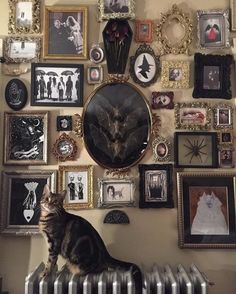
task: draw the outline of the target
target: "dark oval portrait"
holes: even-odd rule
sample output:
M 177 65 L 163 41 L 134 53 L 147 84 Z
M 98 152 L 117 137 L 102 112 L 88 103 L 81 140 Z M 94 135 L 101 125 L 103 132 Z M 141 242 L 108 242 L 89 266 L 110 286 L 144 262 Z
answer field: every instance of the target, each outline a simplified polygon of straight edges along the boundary
M 165 143 L 162 142 L 160 143 L 156 146 L 156 152 L 159 157 L 165 157 L 168 151 L 168 149 Z
M 95 90 L 91 95 L 84 109 L 83 116 L 83 128 L 84 140 L 86 148 L 91 157 L 100 165 L 106 168 L 117 169 L 126 168 L 135 164 L 142 158 L 148 145 L 151 129 L 151 113 L 150 108 L 143 94 L 134 86 L 126 82 L 114 82 L 109 84 L 104 84 Z
M 28 95 L 27 89 L 25 85 L 21 80 L 17 79 L 13 79 L 8 82 L 8 83 L 5 90 L 5 98 L 6 102 L 10 108 L 17 111 L 18 110 L 22 109 L 25 105 L 27 101 Z

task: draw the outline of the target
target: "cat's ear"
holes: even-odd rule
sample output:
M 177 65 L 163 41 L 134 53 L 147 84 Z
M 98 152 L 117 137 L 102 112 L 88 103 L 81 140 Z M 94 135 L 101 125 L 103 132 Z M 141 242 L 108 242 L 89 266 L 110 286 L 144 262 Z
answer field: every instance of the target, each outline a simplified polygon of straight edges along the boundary
M 43 197 L 46 197 L 50 195 L 50 189 L 48 184 L 47 183 L 44 187 L 43 192 Z

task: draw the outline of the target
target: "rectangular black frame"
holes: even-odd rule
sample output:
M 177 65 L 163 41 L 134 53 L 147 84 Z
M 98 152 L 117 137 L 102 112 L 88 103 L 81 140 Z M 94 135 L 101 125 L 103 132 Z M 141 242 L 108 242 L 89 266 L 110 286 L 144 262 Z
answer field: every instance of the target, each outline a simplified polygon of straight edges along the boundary
M 192 94 L 193 98 L 219 98 L 230 99 L 232 98 L 231 85 L 230 74 L 231 76 L 231 71 L 230 67 L 233 61 L 233 56 L 229 54 L 225 55 L 216 55 L 196 53 L 194 57 L 194 89 Z M 206 66 L 219 67 L 219 71 L 218 76 L 220 85 L 219 89 L 208 89 L 204 88 L 204 67 Z M 213 74 L 211 78 L 214 82 L 214 78 Z
M 32 63 L 31 68 L 31 106 L 50 106 L 79 107 L 83 107 L 83 98 L 84 76 L 84 64 L 66 64 L 44 63 Z M 50 75 L 51 77 L 51 96 L 48 92 L 48 84 Z M 67 82 L 69 78 L 69 76 L 73 84 Z M 55 79 L 56 83 L 53 89 L 54 80 Z M 61 76 L 63 79 L 64 85 L 61 81 Z M 67 81 L 63 78 L 64 76 L 67 77 Z M 63 89 L 63 95 L 59 94 L 59 91 L 61 94 Z M 40 83 L 42 83 L 42 87 L 40 87 Z
M 217 137 L 217 132 L 174 132 L 174 151 L 175 167 L 178 168 L 214 168 L 218 167 L 218 163 L 217 142 L 218 138 Z M 208 154 L 211 155 L 211 160 L 204 164 L 201 157 L 207 155 L 205 148 L 207 142 L 203 142 L 204 137 L 211 141 L 211 146 L 209 146 Z M 186 151 L 185 155 L 191 160 L 188 164 L 188 162 L 184 163 L 180 153 L 184 151 L 184 146 Z M 181 142 L 184 138 L 188 138 L 187 139 L 186 145 L 181 145 L 180 147 Z M 191 163 L 191 161 L 198 158 L 199 163 Z M 191 137 L 195 137 L 193 141 L 189 141 Z M 197 151 L 197 147 L 199 154 L 195 155 Z M 204 160 L 209 160 L 206 156 Z

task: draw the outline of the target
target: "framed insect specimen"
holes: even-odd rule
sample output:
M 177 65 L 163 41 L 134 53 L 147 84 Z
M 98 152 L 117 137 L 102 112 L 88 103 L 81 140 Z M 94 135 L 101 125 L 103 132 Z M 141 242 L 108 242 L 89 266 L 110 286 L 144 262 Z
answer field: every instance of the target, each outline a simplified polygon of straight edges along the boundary
M 195 98 L 215 98 L 230 99 L 232 98 L 231 85 L 231 78 L 230 80 L 231 72 L 231 65 L 233 61 L 233 56 L 229 54 L 223 55 L 215 55 L 207 54 L 195 53 L 194 58 L 194 88 L 192 96 Z
M 217 132 L 175 132 L 174 137 L 175 166 L 178 168 L 185 168 L 189 167 L 194 168 L 213 168 L 218 166 L 217 141 Z
M 150 46 L 145 43 L 141 45 L 140 45 L 135 54 L 135 56 L 131 56 L 130 59 L 130 67 L 129 71 L 131 76 L 134 81 L 143 87 L 145 87 L 149 86 L 154 83 L 155 83 L 160 73 L 160 63 L 159 56 L 155 55 L 154 51 Z
M 74 160 L 77 153 L 77 146 L 75 140 L 65 133 L 62 133 L 60 136 L 53 145 L 52 152 L 54 155 L 59 161 Z
M 213 110 L 214 114 L 214 128 L 217 129 L 232 129 L 233 127 L 233 107 L 230 105 L 221 103 L 219 104 L 214 106 Z
M 167 92 L 161 91 L 163 92 L 158 92 L 154 91 L 153 93 L 152 91 L 152 108 L 155 109 L 165 108 L 166 109 L 173 109 L 174 107 L 174 101 L 173 103 L 174 96 L 174 92 L 172 91 Z

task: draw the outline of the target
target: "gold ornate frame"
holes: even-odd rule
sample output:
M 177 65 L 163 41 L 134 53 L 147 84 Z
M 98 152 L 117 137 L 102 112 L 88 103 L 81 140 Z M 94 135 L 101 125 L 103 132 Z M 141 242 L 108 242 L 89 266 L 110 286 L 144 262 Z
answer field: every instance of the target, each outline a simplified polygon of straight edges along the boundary
M 8 33 L 11 34 L 27 34 L 40 33 L 40 0 L 10 0 L 8 1 L 9 5 L 9 14 Z M 16 14 L 17 4 L 21 2 L 32 2 L 32 24 L 30 27 L 18 26 L 17 25 Z
M 87 185 L 86 189 L 87 193 L 87 201 L 78 201 L 73 203 L 68 200 L 69 199 L 69 195 L 67 194 L 64 204 L 65 209 L 74 209 L 72 210 L 85 209 L 92 208 L 94 207 L 93 190 L 93 166 L 91 165 L 80 165 L 76 166 L 60 166 L 59 168 L 58 183 L 58 190 L 60 191 L 69 189 L 66 186 L 66 173 L 70 172 L 75 174 L 76 173 L 86 172 L 87 181 Z
M 25 63 L 38 62 L 40 57 L 41 45 L 41 38 L 39 37 L 6 37 L 4 41 L 4 56 L 6 60 L 7 63 Z M 13 45 L 14 47 L 14 42 L 19 43 L 19 42 L 23 44 L 28 43 L 35 43 L 35 52 L 34 57 L 30 58 L 23 57 L 11 57 L 11 50 Z
M 74 160 L 77 153 L 77 148 L 75 140 L 73 139 L 65 133 L 62 133 L 60 136 L 53 145 L 52 152 L 54 155 L 59 161 Z M 69 150 L 66 150 L 65 148 L 65 152 L 63 152 L 59 149 L 63 147 L 64 146 L 60 146 L 63 142 L 68 146 Z
M 167 13 L 163 14 L 161 14 L 162 16 L 160 22 L 157 26 L 156 29 L 157 39 L 161 44 L 162 46 L 160 50 L 161 50 L 161 55 L 168 54 L 188 54 L 189 52 L 189 47 L 192 42 L 193 36 L 193 24 L 189 17 L 179 9 L 177 5 L 175 3 Z M 180 41 L 175 44 L 172 44 L 170 40 L 166 34 L 165 31 L 167 27 L 172 21 L 176 21 L 183 27 L 184 31 L 184 36 Z
M 161 136 L 157 136 L 153 141 L 152 144 L 152 148 L 154 160 L 157 162 L 169 162 L 171 159 L 171 146 L 172 148 L 171 142 L 167 139 Z M 165 152 L 162 156 L 158 150 L 158 146 L 160 146 L 162 145 L 165 150 Z
M 188 61 L 162 61 L 161 72 L 161 84 L 162 88 L 189 88 L 190 84 L 190 65 Z M 170 80 L 170 70 L 172 70 L 173 69 L 179 69 L 181 70 L 182 78 L 178 80 Z

